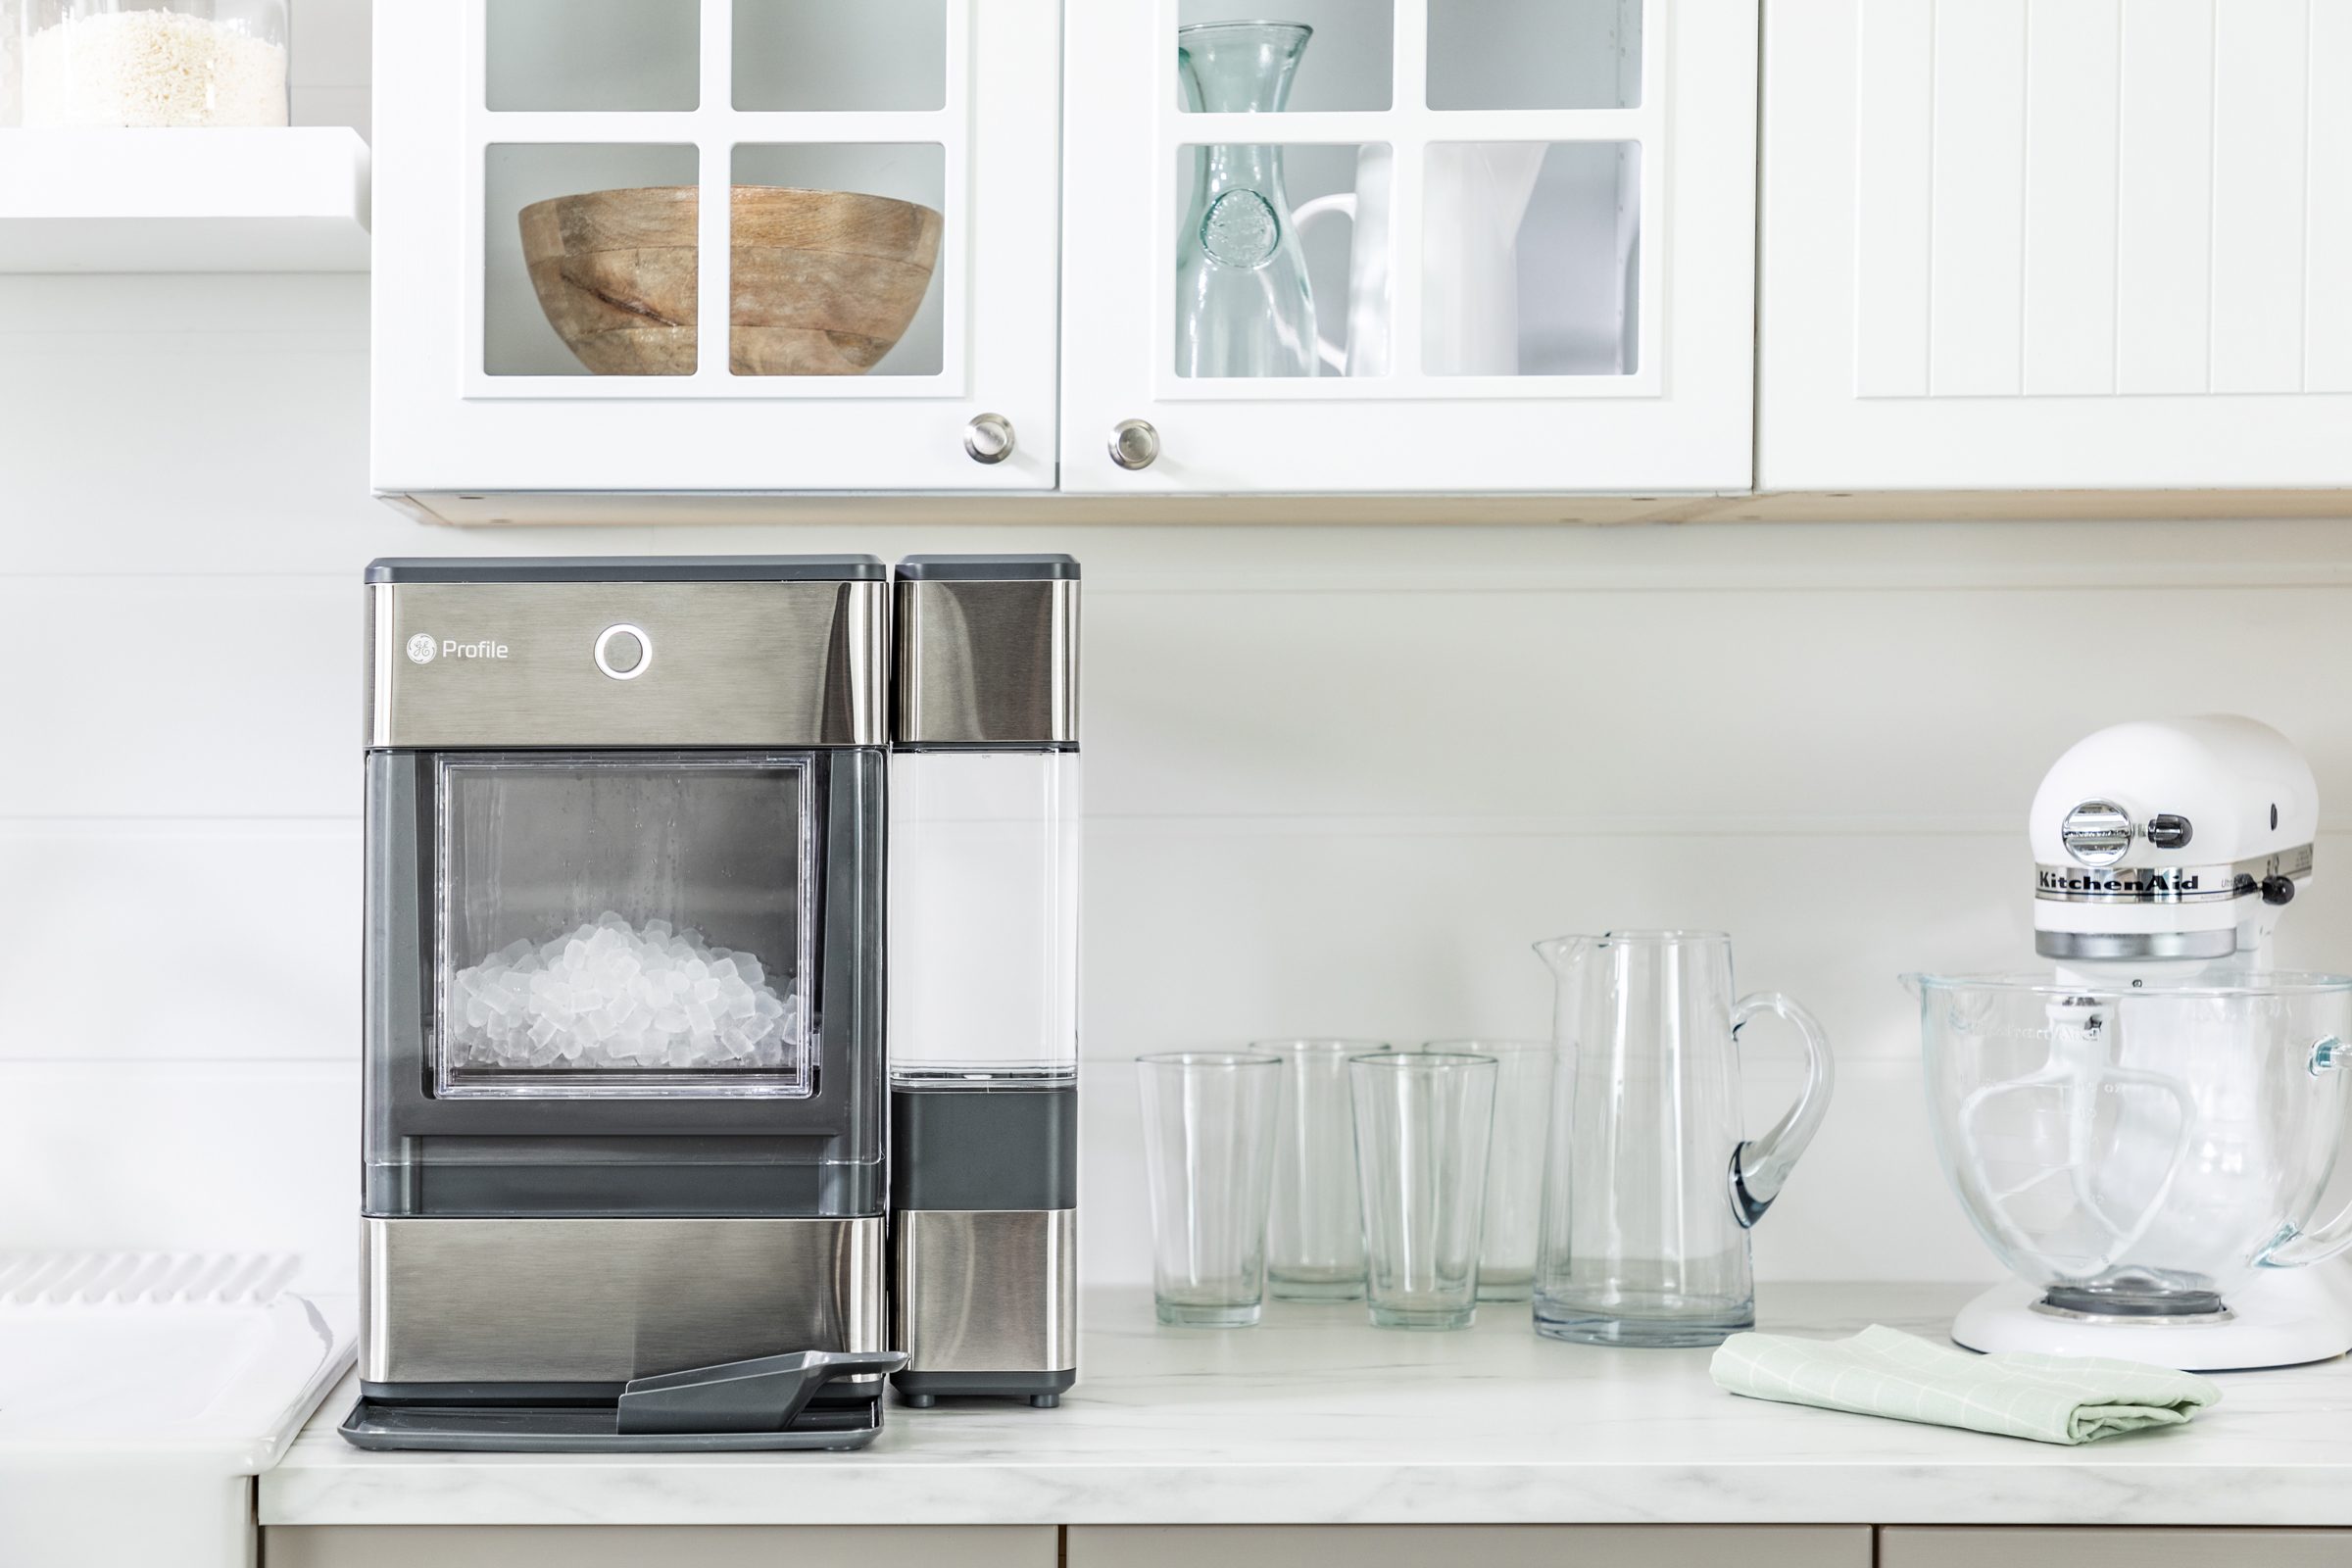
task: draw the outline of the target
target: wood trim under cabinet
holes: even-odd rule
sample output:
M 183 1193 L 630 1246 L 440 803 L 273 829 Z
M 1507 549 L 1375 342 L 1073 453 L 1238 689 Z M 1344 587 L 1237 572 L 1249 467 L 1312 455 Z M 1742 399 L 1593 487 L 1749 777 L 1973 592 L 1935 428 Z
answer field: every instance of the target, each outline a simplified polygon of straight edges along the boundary
M 1591 524 L 1954 520 L 2177 520 L 2352 517 L 2352 490 L 2087 490 L 1837 492 L 1665 496 L 1497 495 L 1256 495 L 1112 497 L 1066 494 L 635 493 L 546 492 L 387 495 L 379 499 L 418 520 L 460 526 L 762 523 L 833 524 L 1142 525 Z

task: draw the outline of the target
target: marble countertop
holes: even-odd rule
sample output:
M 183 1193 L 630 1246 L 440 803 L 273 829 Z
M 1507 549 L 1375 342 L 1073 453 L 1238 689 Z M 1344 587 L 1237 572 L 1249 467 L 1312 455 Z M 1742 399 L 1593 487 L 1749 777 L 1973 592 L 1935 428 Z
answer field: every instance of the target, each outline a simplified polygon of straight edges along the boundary
M 1145 1291 L 1089 1292 L 1082 1315 L 1081 1380 L 1057 1411 L 990 1400 L 916 1411 L 893 1404 L 876 1444 L 852 1454 L 581 1456 L 364 1453 L 336 1436 L 356 1390 L 338 1389 L 258 1491 L 262 1524 L 1233 1523 L 1936 1523 L 2352 1525 L 2352 1361 L 2221 1378 L 2226 1397 L 2187 1426 L 2071 1448 L 1732 1397 L 1706 1378 L 1707 1351 L 1609 1350 L 1540 1340 L 1523 1308 L 1486 1308 L 1468 1333 L 1418 1334 L 1369 1329 L 1358 1306 L 1274 1304 L 1251 1331 L 1171 1330 L 1155 1325 Z M 1877 1285 L 1766 1287 L 1758 1325 L 1768 1331 L 1838 1336 L 1878 1321 L 1937 1338 L 1973 1288 Z

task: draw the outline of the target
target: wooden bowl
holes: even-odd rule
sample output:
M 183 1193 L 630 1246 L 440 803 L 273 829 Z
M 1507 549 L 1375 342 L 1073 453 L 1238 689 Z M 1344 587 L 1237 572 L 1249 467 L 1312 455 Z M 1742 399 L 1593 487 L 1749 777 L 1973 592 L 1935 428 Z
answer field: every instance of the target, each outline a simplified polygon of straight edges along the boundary
M 916 204 L 863 193 L 736 184 L 732 191 L 730 368 L 743 375 L 853 375 L 866 372 L 898 343 L 925 296 L 944 226 L 940 213 Z M 597 374 L 682 375 L 694 372 L 697 358 L 698 187 L 674 186 L 611 190 L 555 198 L 523 207 L 519 219 L 523 253 L 532 284 L 549 321 L 582 364 Z

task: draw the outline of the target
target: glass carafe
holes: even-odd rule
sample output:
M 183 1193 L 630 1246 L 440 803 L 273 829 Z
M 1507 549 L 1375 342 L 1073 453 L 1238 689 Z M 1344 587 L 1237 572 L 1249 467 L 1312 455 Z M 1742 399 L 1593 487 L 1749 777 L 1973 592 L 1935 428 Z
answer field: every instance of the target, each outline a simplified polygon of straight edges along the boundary
M 1763 993 L 1735 1000 L 1729 938 L 1712 932 L 1626 932 L 1558 938 L 1536 945 L 1555 975 L 1556 1076 L 1534 1306 L 1538 1332 L 1564 1340 L 1623 1346 L 1705 1346 L 1754 1326 L 1749 1231 L 1773 1201 L 1826 1111 L 1834 1073 L 1825 1035 L 1811 1015 L 1785 996 Z M 1793 1024 L 1805 1046 L 1808 1079 L 1796 1102 L 1762 1138 L 1743 1139 L 1737 1031 L 1762 1012 Z
M 1196 147 L 1192 202 L 1178 232 L 1176 356 L 1178 374 L 1199 377 L 1300 376 L 1318 373 L 1317 328 L 1307 270 L 1285 188 L 1282 148 L 1275 145 L 1213 144 Z M 1281 111 L 1312 29 L 1288 23 L 1222 23 L 1179 27 L 1178 70 L 1187 108 L 1209 114 Z

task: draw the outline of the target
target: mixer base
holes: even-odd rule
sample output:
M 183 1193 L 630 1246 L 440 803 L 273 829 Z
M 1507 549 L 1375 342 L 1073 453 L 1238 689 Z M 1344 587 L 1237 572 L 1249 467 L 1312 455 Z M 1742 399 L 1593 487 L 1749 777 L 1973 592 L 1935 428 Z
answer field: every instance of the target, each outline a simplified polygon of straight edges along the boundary
M 2230 1298 L 2227 1314 L 2178 1320 L 2053 1314 L 2038 1306 L 2042 1291 L 2014 1279 L 1984 1292 L 1960 1312 L 1950 1332 L 1954 1342 L 1967 1348 L 1987 1352 L 2024 1352 L 2134 1360 L 2189 1371 L 2230 1371 L 2293 1365 L 2333 1358 L 2352 1350 L 2352 1279 L 2331 1265 L 2266 1274 Z

